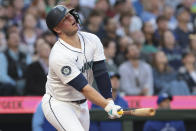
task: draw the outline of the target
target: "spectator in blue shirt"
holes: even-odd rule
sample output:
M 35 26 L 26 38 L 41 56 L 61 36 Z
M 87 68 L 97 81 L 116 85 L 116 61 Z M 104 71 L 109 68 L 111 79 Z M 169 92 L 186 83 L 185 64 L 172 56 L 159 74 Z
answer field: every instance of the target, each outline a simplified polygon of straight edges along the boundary
M 23 90 L 25 86 L 24 72 L 25 72 L 27 66 L 31 61 L 31 59 L 29 55 L 20 50 L 20 43 L 21 45 L 20 38 L 18 32 L 14 31 L 10 32 L 8 32 L 7 39 L 7 45 L 8 47 L 1 53 L 0 54 L 0 95 L 23 95 Z M 15 92 L 17 93 L 12 93 Z
M 142 0 L 137 0 L 133 2 L 133 5 L 137 15 L 141 17 L 141 13 L 142 14 L 144 9 L 142 8 L 144 8 L 143 5 Z
M 112 87 L 112 94 L 115 105 L 116 104 L 120 105 L 123 109 L 127 109 L 128 108 L 128 104 L 127 101 L 126 101 L 118 94 L 118 90 L 120 85 L 119 80 L 120 76 L 119 74 L 114 72 L 110 72 L 110 76 Z M 121 122 L 113 121 L 115 122 L 97 122 L 91 121 L 90 128 L 90 130 L 88 131 L 110 131 L 108 130 L 117 131 L 122 131 L 122 126 Z M 93 104 L 92 107 L 92 109 L 102 109 L 98 106 Z
M 41 105 L 41 101 L 37 108 L 35 113 L 33 114 L 32 123 L 32 131 L 56 131 L 56 130 L 46 119 L 43 113 Z
M 185 126 L 183 121 L 175 121 L 171 120 L 167 121 L 156 121 L 150 120 L 146 122 L 144 126 L 143 131 L 186 131 Z M 167 95 L 169 94 L 163 93 L 165 94 L 161 94 L 158 98 L 157 102 L 159 110 L 160 109 L 170 109 L 170 103 L 172 100 L 172 96 Z

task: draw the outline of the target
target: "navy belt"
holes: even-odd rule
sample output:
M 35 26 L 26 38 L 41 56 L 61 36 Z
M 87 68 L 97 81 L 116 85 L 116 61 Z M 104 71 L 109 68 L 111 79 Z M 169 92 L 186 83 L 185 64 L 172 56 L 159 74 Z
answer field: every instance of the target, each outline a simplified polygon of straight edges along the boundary
M 71 101 L 72 102 L 77 104 L 81 104 L 85 102 L 86 102 L 87 99 L 81 99 L 83 100 Z

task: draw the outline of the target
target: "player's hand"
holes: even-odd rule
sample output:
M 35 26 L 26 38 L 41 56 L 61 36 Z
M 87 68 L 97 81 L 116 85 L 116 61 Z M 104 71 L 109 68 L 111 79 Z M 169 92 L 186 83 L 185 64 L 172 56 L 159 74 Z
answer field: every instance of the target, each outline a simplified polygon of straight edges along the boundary
M 108 114 L 110 119 L 113 119 L 122 117 L 122 115 L 119 115 L 118 112 L 119 111 L 123 109 L 119 106 L 114 104 L 114 103 L 111 99 L 105 108 L 104 108 L 105 110 Z

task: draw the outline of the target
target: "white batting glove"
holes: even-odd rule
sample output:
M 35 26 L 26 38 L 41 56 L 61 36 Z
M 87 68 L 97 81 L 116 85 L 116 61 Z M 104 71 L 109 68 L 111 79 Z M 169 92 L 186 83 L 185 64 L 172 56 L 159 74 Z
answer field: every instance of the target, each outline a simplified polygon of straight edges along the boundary
M 119 116 L 118 111 L 121 110 L 123 109 L 119 106 L 114 104 L 114 103 L 111 99 L 105 108 L 104 107 L 105 110 L 108 114 L 110 119 L 113 119 L 122 117 L 122 115 L 120 115 Z

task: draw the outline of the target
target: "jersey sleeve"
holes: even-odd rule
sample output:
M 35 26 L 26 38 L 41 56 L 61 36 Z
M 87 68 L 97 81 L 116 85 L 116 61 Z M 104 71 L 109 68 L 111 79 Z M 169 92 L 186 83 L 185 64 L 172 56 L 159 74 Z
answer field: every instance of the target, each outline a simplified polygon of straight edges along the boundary
M 94 37 L 95 45 L 95 50 L 94 54 L 93 61 L 98 61 L 105 60 L 105 58 L 103 46 L 100 40 L 97 36 Z
M 63 84 L 66 84 L 72 80 L 76 77 L 81 73 L 79 69 L 77 67 L 72 60 L 64 58 L 65 59 L 56 59 L 50 62 L 50 66 L 54 72 L 57 76 L 58 77 L 59 77 Z

